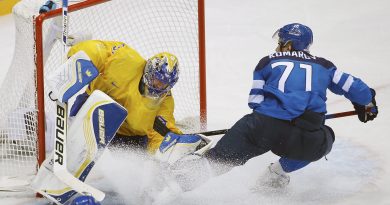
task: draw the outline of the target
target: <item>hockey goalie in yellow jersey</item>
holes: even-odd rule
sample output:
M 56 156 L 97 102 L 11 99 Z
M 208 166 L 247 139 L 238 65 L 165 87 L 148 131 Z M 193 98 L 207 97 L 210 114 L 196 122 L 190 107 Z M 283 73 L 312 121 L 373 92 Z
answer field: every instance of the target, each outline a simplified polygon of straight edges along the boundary
M 93 40 L 86 40 L 71 47 L 68 53 L 68 60 L 51 75 L 46 77 L 52 85 L 52 99 L 63 102 L 67 102 L 64 98 L 68 99 L 82 87 L 88 85 L 85 91 L 77 96 L 71 107 L 66 146 L 69 151 L 65 155 L 67 163 L 64 167 L 69 174 L 83 183 L 106 146 L 146 150 L 157 159 L 163 162 L 175 161 L 186 153 L 192 152 L 201 142 L 201 137 L 190 135 L 185 135 L 175 126 L 174 111 L 174 100 L 170 89 L 179 81 L 179 63 L 176 56 L 167 52 L 159 53 L 146 60 L 136 50 L 121 42 Z M 59 114 L 57 105 L 56 130 L 47 136 L 56 137 L 53 154 L 45 160 L 33 182 L 32 187 L 47 198 L 58 204 L 66 204 L 77 193 L 82 194 L 89 193 L 98 200 L 103 200 L 104 193 L 90 188 L 77 181 L 71 183 L 55 171 L 53 167 L 62 157 L 61 147 L 62 135 L 58 136 L 62 131 L 57 129 L 65 120 Z M 167 131 L 163 136 L 153 128 L 156 118 L 163 121 Z M 60 110 L 60 114 L 69 112 Z M 175 146 L 166 146 L 170 144 L 175 143 Z M 88 78 L 93 80 L 85 82 Z
M 51 100 L 56 101 L 56 108 L 54 113 L 46 113 L 46 143 L 54 145 L 51 149 L 47 147 L 47 151 L 51 152 L 40 167 L 38 172 L 31 185 L 33 189 L 57 204 L 68 204 L 72 198 L 90 196 L 100 202 L 104 199 L 104 193 L 84 183 L 92 168 L 107 146 L 146 150 L 160 162 L 171 164 L 187 154 L 192 153 L 202 140 L 198 135 L 184 134 L 175 126 L 174 109 L 174 101 L 171 90 L 179 79 L 179 60 L 175 55 L 167 52 L 161 52 L 149 58 L 145 59 L 134 49 L 122 42 L 97 40 L 87 40 L 91 35 L 78 35 L 70 33 L 68 37 L 70 41 L 65 41 L 64 45 L 71 46 L 67 54 L 66 61 L 44 76 Z M 61 23 L 59 18 L 55 18 L 50 25 L 49 31 L 44 39 L 44 63 L 47 60 L 55 43 L 60 39 Z M 57 6 L 53 1 L 49 0 L 40 9 L 40 13 L 54 10 Z M 68 113 L 68 102 L 74 96 L 75 100 Z M 157 128 L 155 121 L 164 123 Z
M 85 93 L 78 96 L 70 111 L 70 116 L 74 116 L 91 93 L 96 90 L 102 91 L 127 109 L 128 113 L 126 120 L 119 129 L 110 146 L 131 146 L 140 148 L 145 147 L 150 153 L 154 153 L 161 143 L 164 137 L 152 129 L 156 116 L 162 116 L 167 122 L 167 126 L 172 132 L 180 134 L 180 130 L 175 127 L 175 120 L 173 115 L 174 109 L 174 100 L 170 89 L 176 84 L 179 78 L 179 63 L 177 57 L 171 53 L 165 52 L 159 53 L 152 57 L 146 60 L 135 50 L 122 42 L 108 41 L 88 40 L 75 45 L 67 52 L 69 57 L 80 51 L 84 51 L 89 57 L 100 73 L 89 85 Z

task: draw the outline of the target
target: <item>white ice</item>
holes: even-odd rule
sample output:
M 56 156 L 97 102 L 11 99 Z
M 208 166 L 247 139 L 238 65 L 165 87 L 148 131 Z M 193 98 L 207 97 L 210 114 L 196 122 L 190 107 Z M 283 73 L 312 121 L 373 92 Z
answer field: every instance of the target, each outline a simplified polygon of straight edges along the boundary
M 228 173 L 212 179 L 200 187 L 190 192 L 174 197 L 165 193 L 155 193 L 155 204 L 178 204 L 182 205 L 193 204 L 224 204 L 228 205 L 241 204 L 390 204 L 390 130 L 389 126 L 390 110 L 390 64 L 387 60 L 390 56 L 390 12 L 390 2 L 386 0 L 367 1 L 359 0 L 352 1 L 346 0 L 313 1 L 307 0 L 276 0 L 272 1 L 258 0 L 214 0 L 206 2 L 207 85 L 208 119 L 208 130 L 229 128 L 242 116 L 250 111 L 247 105 L 247 98 L 251 84 L 252 72 L 260 58 L 272 52 L 277 44 L 270 37 L 276 29 L 288 23 L 299 22 L 310 26 L 314 32 L 314 43 L 311 49 L 312 54 L 329 59 L 343 71 L 355 75 L 377 90 L 377 100 L 379 108 L 379 115 L 375 121 L 364 124 L 359 121 L 356 116 L 328 120 L 327 124 L 334 128 L 336 139 L 333 150 L 328 156 L 328 161 L 322 159 L 301 170 L 291 174 L 291 182 L 288 188 L 282 191 L 266 190 L 255 192 L 250 189 L 255 176 L 271 162 L 278 158 L 269 153 L 251 160 L 245 165 L 234 169 Z M 118 195 L 122 201 L 109 201 L 104 204 L 147 204 L 141 196 L 141 188 L 149 183 L 156 171 L 147 162 L 140 160 L 134 154 L 114 156 L 106 154 L 98 163 L 96 172 L 100 171 L 100 177 L 96 174 L 93 184 L 100 188 L 110 191 L 110 195 Z M 12 15 L 0 16 L 0 60 L 0 82 L 12 61 L 14 41 L 14 31 Z M 328 113 L 348 111 L 354 108 L 343 97 L 328 93 Z M 1 198 L 0 204 L 44 204 L 46 201 L 32 198 Z

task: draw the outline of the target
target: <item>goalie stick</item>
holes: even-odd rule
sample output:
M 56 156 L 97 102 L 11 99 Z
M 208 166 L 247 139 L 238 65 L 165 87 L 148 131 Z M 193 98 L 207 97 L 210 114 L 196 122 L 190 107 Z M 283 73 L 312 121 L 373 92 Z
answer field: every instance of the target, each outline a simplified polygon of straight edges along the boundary
M 53 172 L 56 177 L 66 184 L 79 193 L 83 194 L 88 193 L 90 194 L 99 201 L 102 201 L 106 195 L 103 192 L 93 187 L 86 184 L 75 177 L 67 170 L 67 124 L 68 116 L 67 103 L 62 103 L 57 100 L 57 107 L 56 111 L 57 115 L 56 120 L 56 125 L 55 154 L 53 162 Z
M 56 132 L 54 144 L 55 151 L 53 163 L 53 172 L 56 177 L 73 189 L 79 193 L 83 194 L 87 193 L 92 195 L 96 200 L 101 201 L 105 198 L 105 193 L 93 187 L 88 185 L 72 175 L 67 169 L 67 132 L 68 122 L 67 124 L 68 116 L 68 107 L 67 100 L 63 100 L 63 103 L 58 100 L 56 102 Z M 66 58 L 66 50 L 68 34 L 68 0 L 63 0 L 62 3 L 63 30 L 62 34 L 63 52 L 63 58 L 65 62 Z

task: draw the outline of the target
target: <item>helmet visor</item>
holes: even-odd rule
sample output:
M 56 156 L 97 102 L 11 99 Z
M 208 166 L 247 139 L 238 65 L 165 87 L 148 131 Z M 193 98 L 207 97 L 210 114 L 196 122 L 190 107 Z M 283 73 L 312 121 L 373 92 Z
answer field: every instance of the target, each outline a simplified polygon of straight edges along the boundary
M 272 40 L 273 39 L 278 42 L 279 40 L 279 33 L 280 29 L 279 29 L 277 30 L 276 30 L 272 36 Z
M 281 39 L 280 41 L 279 33 L 280 29 L 279 29 L 277 30 L 276 30 L 272 36 L 272 39 L 276 41 L 278 43 L 280 43 Z
M 144 95 L 147 97 L 155 99 L 165 97 L 171 88 L 171 86 L 170 85 L 165 83 L 159 79 L 155 76 L 151 77 L 149 73 L 144 75 L 144 80 L 145 88 Z
M 169 90 L 169 84 L 167 84 L 157 78 L 156 78 L 152 80 L 152 84 L 149 86 L 157 90 L 163 91 L 168 90 Z
M 155 100 L 163 98 L 168 94 L 169 90 L 170 89 L 161 90 L 150 87 L 149 88 L 146 84 L 145 87 L 144 96 L 152 99 L 156 99 Z
M 276 42 L 277 42 L 279 46 L 285 46 L 287 42 L 283 42 L 283 40 L 281 39 L 279 34 L 280 30 L 279 28 L 278 30 L 276 30 L 272 36 L 272 39 Z

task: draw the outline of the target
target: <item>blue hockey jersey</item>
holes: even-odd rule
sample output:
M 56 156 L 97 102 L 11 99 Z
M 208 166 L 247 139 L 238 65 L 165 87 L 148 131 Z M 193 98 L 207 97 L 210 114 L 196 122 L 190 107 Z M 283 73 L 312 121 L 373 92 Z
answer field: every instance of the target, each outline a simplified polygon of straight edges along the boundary
M 322 113 L 326 113 L 326 93 L 327 89 L 338 95 L 343 95 L 351 101 L 362 105 L 366 105 L 371 102 L 372 96 L 369 87 L 361 80 L 351 75 L 338 70 L 333 63 L 323 58 L 314 56 L 302 51 L 288 51 L 286 52 L 277 52 L 262 58 L 256 67 L 253 74 L 253 83 L 248 102 L 249 107 L 255 111 L 276 118 L 286 120 L 290 120 L 299 116 L 306 110 Z

